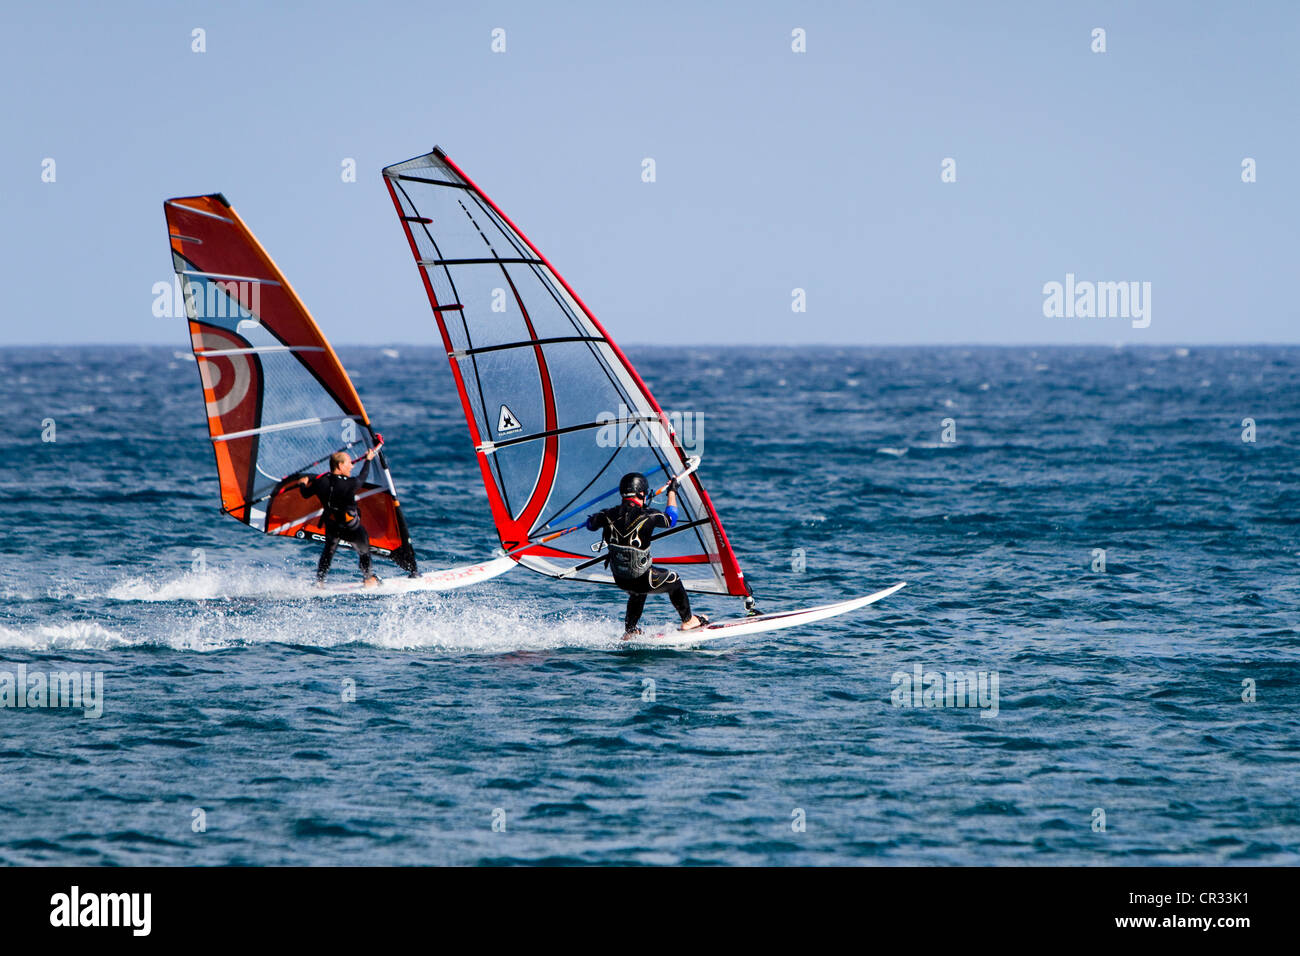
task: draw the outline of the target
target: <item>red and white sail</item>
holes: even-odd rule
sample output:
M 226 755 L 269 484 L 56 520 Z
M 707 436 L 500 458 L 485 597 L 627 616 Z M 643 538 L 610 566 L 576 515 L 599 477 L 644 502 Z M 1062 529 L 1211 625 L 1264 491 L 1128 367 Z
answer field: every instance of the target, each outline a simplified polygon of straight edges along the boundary
M 627 472 L 644 472 L 654 486 L 685 470 L 685 457 L 669 420 L 623 353 L 562 277 L 495 204 L 439 149 L 384 169 L 385 180 L 416 262 L 446 349 L 502 546 L 524 566 L 553 577 L 611 583 L 596 532 L 578 531 L 545 545 L 527 546 L 529 541 L 580 521 L 585 514 L 616 504 L 618 479 Z M 654 563 L 674 568 L 691 591 L 747 595 L 745 580 L 720 521 L 698 476 L 691 474 L 678 491 L 680 519 L 676 527 L 655 535 Z

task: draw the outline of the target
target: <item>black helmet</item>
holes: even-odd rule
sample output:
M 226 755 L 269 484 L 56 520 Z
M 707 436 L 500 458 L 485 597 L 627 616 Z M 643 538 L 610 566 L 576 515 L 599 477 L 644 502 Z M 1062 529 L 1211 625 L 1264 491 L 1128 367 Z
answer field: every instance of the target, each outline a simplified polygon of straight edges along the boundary
M 641 473 L 630 473 L 623 476 L 619 485 L 619 490 L 621 497 L 626 498 L 633 497 L 640 498 L 645 501 L 649 493 L 649 486 L 645 475 Z

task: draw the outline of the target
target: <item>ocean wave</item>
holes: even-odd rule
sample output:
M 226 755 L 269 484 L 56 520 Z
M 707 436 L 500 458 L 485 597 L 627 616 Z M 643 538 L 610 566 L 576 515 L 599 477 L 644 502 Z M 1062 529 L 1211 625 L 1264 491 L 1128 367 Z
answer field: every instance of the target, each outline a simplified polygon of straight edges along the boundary
M 344 598 L 340 601 L 280 600 L 234 600 L 188 608 L 175 608 L 140 621 L 127 630 L 115 629 L 94 621 L 20 628 L 0 627 L 0 646 L 30 651 L 75 650 L 152 646 L 179 651 L 204 653 L 245 646 L 270 644 L 330 648 L 357 644 L 392 650 L 417 650 L 485 654 L 502 654 L 576 647 L 597 650 L 617 650 L 621 644 L 621 626 L 617 619 L 584 612 L 556 615 L 522 603 L 493 604 L 470 601 L 447 603 L 421 595 L 408 595 L 375 602 Z
M 0 648 L 15 649 L 27 651 L 73 650 L 107 649 L 132 646 L 137 643 L 120 633 L 93 621 L 40 625 L 25 629 L 16 629 L 0 626 Z

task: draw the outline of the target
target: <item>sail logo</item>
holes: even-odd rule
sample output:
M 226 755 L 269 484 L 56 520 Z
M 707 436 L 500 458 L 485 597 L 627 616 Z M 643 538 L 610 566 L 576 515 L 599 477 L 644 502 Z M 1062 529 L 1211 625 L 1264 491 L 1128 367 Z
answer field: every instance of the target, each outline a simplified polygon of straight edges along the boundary
M 224 332 L 212 330 L 192 334 L 192 342 L 198 363 L 205 395 L 207 415 L 211 418 L 220 418 L 239 408 L 250 393 L 254 372 L 251 355 L 229 355 L 207 356 L 204 352 L 238 348 L 246 344 L 243 339 L 227 337 Z
M 1049 318 L 1129 318 L 1133 328 L 1144 329 L 1151 324 L 1151 282 L 1076 281 L 1075 274 L 1067 272 L 1064 283 L 1049 281 L 1042 286 L 1044 298 L 1043 315 Z
M 159 318 L 228 319 L 257 322 L 261 313 L 260 296 L 261 283 L 247 280 L 187 281 L 183 283 L 181 276 L 175 275 L 171 283 L 155 282 L 151 290 L 153 296 L 152 315 Z
M 500 435 L 520 430 L 522 426 L 506 404 L 502 404 L 500 408 L 498 423 L 496 431 Z
M 0 670 L 0 708 L 17 708 L 82 709 L 84 719 L 97 719 L 103 715 L 104 689 L 104 675 L 102 671 L 90 672 L 28 672 L 27 664 L 18 664 L 15 671 Z
M 597 415 L 596 422 L 600 427 L 597 433 L 597 446 L 604 448 L 632 447 L 636 448 L 655 447 L 668 440 L 668 436 L 676 436 L 678 446 L 689 454 L 703 454 L 704 412 L 665 412 L 660 416 L 636 413 L 621 403 L 617 412 L 603 411 Z M 656 440 L 653 433 L 667 431 Z M 660 424 L 659 430 L 653 427 Z
M 981 718 L 995 718 L 999 711 L 999 694 L 1000 676 L 998 671 L 927 671 L 919 663 L 914 665 L 912 672 L 898 671 L 892 675 L 893 690 L 890 697 L 894 707 L 979 708 Z
M 152 893 L 82 893 L 77 885 L 72 885 L 69 893 L 56 893 L 51 898 L 50 925 L 54 927 L 126 927 L 132 929 L 132 935 L 139 937 L 151 935 Z

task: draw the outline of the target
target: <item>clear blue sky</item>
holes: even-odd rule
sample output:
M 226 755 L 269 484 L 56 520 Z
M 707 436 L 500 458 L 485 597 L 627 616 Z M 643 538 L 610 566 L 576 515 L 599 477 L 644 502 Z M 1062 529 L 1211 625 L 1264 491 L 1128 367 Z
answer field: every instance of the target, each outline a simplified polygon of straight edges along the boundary
M 1300 3 L 966 2 L 798 3 L 425 3 L 6 3 L 0 16 L 0 71 L 4 89 L 2 265 L 7 296 L 0 343 L 115 342 L 186 343 L 178 320 L 153 317 L 151 285 L 171 276 L 161 203 L 168 196 L 223 190 L 277 260 L 334 342 L 436 342 L 431 314 L 379 174 L 382 166 L 442 145 L 538 244 L 618 339 L 626 343 L 1211 343 L 1300 341 L 1295 284 L 1300 191 Z M 1151 326 L 1140 330 L 1124 319 L 1045 319 L 1042 286 L 1069 273 L 1086 280 L 1151 282 Z M 1242 158 L 1258 161 L 1258 183 L 1241 183 Z M 939 182 L 944 157 L 957 160 L 957 183 Z M 1090 51 L 1092 28 L 1106 29 L 1107 53 Z M 642 158 L 657 161 L 657 183 L 641 182 Z M 807 313 L 791 313 L 793 288 L 806 289 Z M 358 183 L 341 182 L 341 161 L 357 161 Z M 791 52 L 793 28 L 807 30 L 807 53 Z M 205 29 L 207 53 L 190 52 L 193 28 Z M 505 28 L 507 52 L 491 52 L 491 30 Z M 56 183 L 40 181 L 44 158 L 56 160 Z

